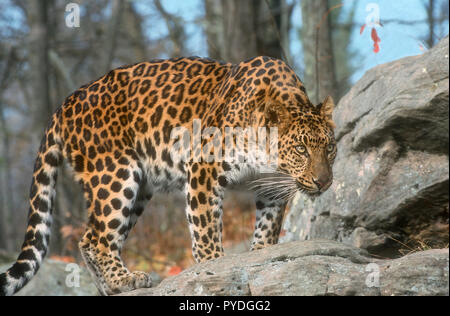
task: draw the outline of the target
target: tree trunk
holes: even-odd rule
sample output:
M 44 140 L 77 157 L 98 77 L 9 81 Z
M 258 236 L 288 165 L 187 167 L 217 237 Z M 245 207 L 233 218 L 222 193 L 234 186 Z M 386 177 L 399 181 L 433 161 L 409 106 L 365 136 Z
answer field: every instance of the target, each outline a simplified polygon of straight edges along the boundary
M 280 28 L 281 46 L 283 50 L 284 56 L 285 61 L 289 63 L 288 64 L 292 66 L 292 58 L 290 52 L 290 43 L 289 34 L 291 27 L 291 18 L 294 7 L 294 5 L 289 5 L 285 0 L 281 0 L 281 15 Z
M 48 9 L 52 1 L 40 0 L 27 2 L 28 8 L 28 22 L 30 29 L 29 40 L 30 52 L 29 56 L 30 70 L 30 75 L 32 84 L 33 98 L 34 103 L 32 109 L 34 125 L 33 127 L 37 135 L 41 136 L 46 127 L 53 110 L 50 99 L 49 80 L 49 59 L 48 55 L 49 49 L 49 30 Z M 35 139 L 38 144 L 41 139 Z
M 328 10 L 328 0 L 301 0 L 302 20 L 301 38 L 303 46 L 304 62 L 305 66 L 304 81 L 309 97 L 313 103 L 318 103 L 324 100 L 326 96 L 331 95 L 335 100 L 337 99 L 334 61 L 332 41 Z
M 123 28 L 128 36 L 131 43 L 130 52 L 128 53 L 134 52 L 129 58 L 134 60 L 134 62 L 139 61 L 143 61 L 147 60 L 147 56 L 146 37 L 142 26 L 143 24 L 142 18 L 137 11 L 134 3 L 127 1 L 125 3 L 125 7 L 123 19 Z M 132 63 L 130 59 L 130 63 Z
M 60 168 L 58 174 L 58 180 L 56 186 L 56 194 L 53 227 L 53 235 L 56 237 L 51 239 L 51 248 L 53 252 L 59 255 L 71 255 L 66 248 L 66 241 L 61 233 L 61 229 L 67 225 L 78 226 L 77 219 L 85 217 L 84 206 L 84 200 L 79 185 L 74 181 L 72 173 L 64 163 Z M 51 86 L 54 93 L 54 99 L 61 101 L 71 92 L 76 88 L 72 80 L 71 75 L 68 71 L 68 68 L 64 62 L 54 50 L 50 50 L 49 53 L 50 62 L 52 67 Z
M 225 59 L 223 55 L 224 45 L 224 28 L 222 6 L 221 2 L 214 0 L 204 0 L 205 17 L 204 28 L 205 31 L 208 50 L 208 56 L 214 59 L 221 60 Z
M 111 16 L 108 27 L 104 44 L 105 50 L 105 58 L 103 68 L 103 72 L 106 73 L 111 69 L 113 61 L 116 48 L 118 33 L 120 29 L 120 24 L 124 6 L 124 0 L 114 0 L 112 4 L 112 9 Z
M 353 2 L 345 11 L 340 8 L 334 10 L 330 12 L 330 27 L 332 31 L 333 54 L 334 60 L 334 68 L 336 83 L 336 93 L 335 104 L 339 103 L 339 99 L 347 93 L 351 87 L 351 77 L 356 69 L 353 65 L 360 57 L 356 50 L 352 49 L 350 44 L 351 40 L 352 32 L 354 28 L 354 18 L 358 2 Z M 329 5 L 332 7 L 340 4 L 341 0 L 330 0 Z
M 254 3 L 254 8 L 256 11 L 256 22 L 255 27 L 257 39 L 257 48 L 258 54 L 282 59 L 283 57 L 283 53 L 281 47 L 282 40 L 280 32 L 282 17 L 282 1 L 278 0 L 265 0 L 263 1 L 258 1 Z
M 237 63 L 255 56 L 264 55 L 281 59 L 285 59 L 282 46 L 282 36 L 280 31 L 282 23 L 283 5 L 281 0 L 250 0 L 246 1 L 238 0 L 222 0 L 222 15 L 224 39 L 223 52 L 223 56 L 226 61 Z M 287 51 L 288 47 L 283 47 Z
M 428 31 L 428 35 L 426 39 L 426 41 L 428 48 L 432 48 L 435 43 L 435 39 L 434 32 L 435 28 L 436 20 L 434 16 L 435 2 L 434 0 L 429 0 L 424 4 L 426 11 L 427 17 Z
M 224 41 L 223 54 L 224 59 L 228 62 L 237 63 L 244 60 L 258 55 L 257 48 L 257 39 L 255 29 L 256 20 L 255 19 L 255 1 L 251 0 L 246 1 L 238 0 L 222 0 L 223 20 Z
M 54 111 L 54 103 L 51 96 L 56 97 L 55 93 L 51 94 L 50 91 L 52 73 L 50 47 L 51 35 L 53 35 L 49 13 L 54 10 L 54 2 L 46 0 L 27 1 L 28 23 L 30 29 L 29 42 L 31 54 L 29 56 L 31 87 L 33 98 L 32 108 L 33 120 L 33 130 L 32 135 L 36 135 L 33 141 L 35 147 L 39 144 L 50 119 Z M 56 198 L 53 213 L 54 221 L 52 227 L 53 237 L 50 246 L 52 250 L 58 253 L 61 251 L 64 244 L 59 232 L 65 221 L 64 215 L 59 207 L 58 198 Z M 55 63 L 55 56 L 53 56 L 53 63 Z M 62 181 L 60 176 L 59 182 Z
M 169 31 L 169 36 L 172 42 L 173 46 L 172 53 L 171 55 L 175 57 L 179 57 L 183 55 L 186 50 L 185 47 L 185 43 L 186 37 L 182 20 L 178 17 L 174 15 L 167 12 L 159 0 L 154 0 L 155 6 L 163 18 L 166 23 L 167 27 Z
M 10 78 L 9 77 L 14 70 L 15 56 L 15 49 L 11 48 L 7 58 L 5 66 L 2 70 L 3 74 L 0 80 L 0 133 L 2 141 L 2 145 L 1 152 L 3 157 L 0 160 L 0 249 L 11 250 L 13 245 L 11 237 L 11 215 L 13 211 L 14 203 L 14 194 L 11 170 L 10 145 L 10 139 L 8 130 L 6 125 L 6 121 L 3 104 L 2 95 L 6 89 Z

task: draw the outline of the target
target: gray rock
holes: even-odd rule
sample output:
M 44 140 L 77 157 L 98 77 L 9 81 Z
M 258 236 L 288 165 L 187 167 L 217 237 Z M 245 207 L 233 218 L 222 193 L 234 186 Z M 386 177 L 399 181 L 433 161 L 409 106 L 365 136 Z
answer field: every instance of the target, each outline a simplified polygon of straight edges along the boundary
M 48 259 L 43 264 L 36 275 L 25 287 L 15 294 L 17 296 L 94 296 L 99 295 L 96 287 L 92 280 L 88 271 L 82 267 L 74 265 L 68 267 L 68 264 L 64 262 Z M 0 272 L 6 271 L 15 261 L 11 261 L 0 265 Z M 76 281 L 71 273 L 72 273 L 78 271 L 79 273 L 79 283 L 72 281 Z
M 364 250 L 337 242 L 322 240 L 283 243 L 257 251 L 241 254 L 234 254 L 193 266 L 178 275 L 163 280 L 160 285 L 154 288 L 137 290 L 120 295 L 127 296 L 184 295 L 291 295 L 359 295 L 363 296 L 424 295 L 448 295 L 449 259 L 448 249 L 427 251 L 408 255 L 400 259 L 384 260 L 370 258 Z
M 409 57 L 373 68 L 364 75 L 338 104 L 333 116 L 337 126 L 336 131 L 338 154 L 333 168 L 334 182 L 331 188 L 321 196 L 313 201 L 303 196 L 297 196 L 286 219 L 284 228 L 287 232 L 281 241 L 303 240 L 323 238 L 341 241 L 367 250 L 371 253 L 387 257 L 399 256 L 398 248 L 404 248 L 403 244 L 414 247 L 411 241 L 420 240 L 432 248 L 448 244 L 449 192 L 449 162 L 448 158 L 449 142 L 449 65 L 448 50 L 448 36 L 432 49 L 422 55 Z
M 448 249 L 435 249 L 416 253 L 394 260 L 388 261 L 380 266 L 380 275 L 384 275 L 384 278 L 380 278 L 381 287 L 380 288 L 380 294 L 384 296 L 405 295 L 418 295 L 422 296 L 441 295 L 449 296 L 449 253 Z M 416 280 L 411 283 L 409 279 Z

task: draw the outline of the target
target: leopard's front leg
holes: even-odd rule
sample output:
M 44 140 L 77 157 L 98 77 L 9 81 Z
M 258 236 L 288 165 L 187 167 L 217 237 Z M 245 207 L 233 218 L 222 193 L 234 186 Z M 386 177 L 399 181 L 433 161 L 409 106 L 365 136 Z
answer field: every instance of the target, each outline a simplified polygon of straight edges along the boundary
M 279 236 L 281 229 L 283 217 L 286 205 L 286 201 L 280 200 L 271 200 L 259 197 L 256 200 L 256 216 L 255 229 L 251 246 L 251 250 L 260 249 L 278 243 Z
M 194 258 L 197 262 L 201 262 L 222 256 L 224 253 L 222 245 L 222 200 L 224 196 L 224 191 L 227 184 L 226 178 L 221 171 L 220 165 L 208 163 L 193 163 L 190 167 L 188 173 L 187 196 L 187 206 L 186 213 L 192 240 L 192 250 Z

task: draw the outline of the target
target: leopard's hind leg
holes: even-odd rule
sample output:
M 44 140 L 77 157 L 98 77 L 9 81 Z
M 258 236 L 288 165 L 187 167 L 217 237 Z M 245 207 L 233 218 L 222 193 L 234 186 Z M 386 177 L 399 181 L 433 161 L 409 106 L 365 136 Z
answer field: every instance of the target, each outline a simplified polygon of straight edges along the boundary
M 108 291 L 108 287 L 101 270 L 98 266 L 96 256 L 96 247 L 98 240 L 93 234 L 93 230 L 90 228 L 88 228 L 79 243 L 79 248 L 83 259 L 93 279 L 100 294 L 106 296 Z
M 89 226 L 79 245 L 84 259 L 91 273 L 96 280 L 96 284 L 101 294 L 108 295 L 129 291 L 139 288 L 151 287 L 151 280 L 149 274 L 142 272 L 130 272 L 125 266 L 120 256 L 122 247 L 131 229 L 136 222 L 137 218 L 143 211 L 148 195 L 139 194 L 143 181 L 143 170 L 129 160 L 127 165 L 114 164 L 115 168 L 110 167 L 101 177 L 93 174 L 84 185 L 89 187 L 87 195 L 92 199 L 88 201 L 89 211 Z

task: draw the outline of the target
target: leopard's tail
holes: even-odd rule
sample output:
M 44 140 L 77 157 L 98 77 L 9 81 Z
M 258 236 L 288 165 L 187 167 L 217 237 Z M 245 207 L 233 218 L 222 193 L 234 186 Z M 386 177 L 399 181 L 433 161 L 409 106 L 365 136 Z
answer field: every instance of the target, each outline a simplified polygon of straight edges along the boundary
M 18 291 L 27 284 L 30 279 L 35 275 L 41 264 L 44 257 L 48 251 L 52 217 L 52 211 L 55 194 L 55 189 L 58 167 L 62 160 L 62 154 L 57 117 L 57 113 L 55 113 L 42 141 L 35 163 L 33 177 L 30 192 L 30 207 L 28 217 L 28 224 L 24 242 L 21 249 L 21 252 L 13 266 L 4 273 L 0 274 L 0 296 L 12 295 Z

